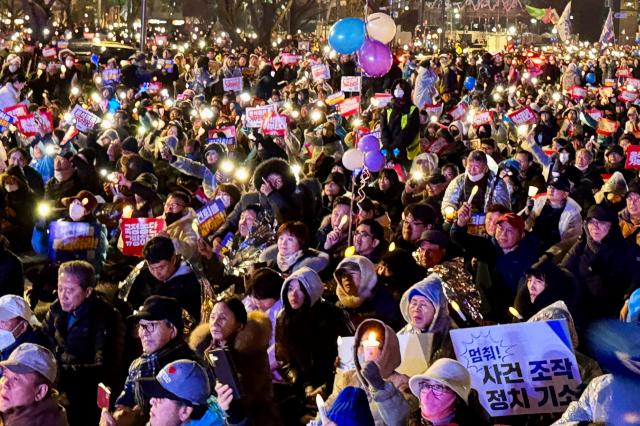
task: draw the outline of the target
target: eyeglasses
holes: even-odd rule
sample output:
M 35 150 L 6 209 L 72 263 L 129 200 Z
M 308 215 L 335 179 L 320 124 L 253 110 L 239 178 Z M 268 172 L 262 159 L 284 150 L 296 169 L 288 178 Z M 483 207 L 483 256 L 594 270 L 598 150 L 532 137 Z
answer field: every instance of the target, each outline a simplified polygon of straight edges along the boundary
M 165 321 L 156 321 L 158 322 L 154 322 L 142 323 L 143 322 L 138 323 L 138 329 L 146 334 L 150 334 L 154 333 L 158 326 L 164 322 Z
M 449 388 L 446 386 L 439 384 L 434 384 L 426 382 L 423 382 L 419 384 L 420 392 L 424 391 L 429 390 L 433 391 L 436 394 L 442 394 L 451 392 Z

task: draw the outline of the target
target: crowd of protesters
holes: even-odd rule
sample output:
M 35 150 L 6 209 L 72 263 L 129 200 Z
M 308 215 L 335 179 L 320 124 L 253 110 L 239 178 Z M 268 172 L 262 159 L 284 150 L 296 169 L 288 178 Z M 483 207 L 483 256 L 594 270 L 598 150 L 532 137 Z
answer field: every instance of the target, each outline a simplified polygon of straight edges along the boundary
M 361 75 L 355 55 L 337 55 L 320 44 L 286 39 L 273 52 L 226 47 L 174 50 L 169 43 L 125 59 L 80 57 L 64 47 L 45 57 L 42 49 L 5 55 L 0 75 L 1 140 L 0 159 L 0 425 L 274 425 L 329 424 L 342 425 L 637 424 L 640 415 L 639 330 L 640 324 L 640 116 L 640 53 L 630 47 L 577 44 L 511 48 L 497 54 L 445 50 L 435 53 L 399 50 L 387 75 L 376 78 Z M 557 318 L 568 320 L 584 387 L 564 413 L 491 418 L 481 406 L 468 369 L 456 359 L 449 332 L 453 329 Z M 398 335 L 432 333 L 427 371 L 412 377 L 402 374 Z M 367 134 L 377 135 L 386 164 L 378 172 L 351 167 L 342 157 Z M 619 340 L 633 342 L 616 369 L 601 360 L 589 342 L 613 333 L 606 318 L 626 327 Z M 162 219 L 163 228 L 132 256 L 123 220 Z M 249 107 L 272 106 L 273 116 L 285 119 L 286 129 L 250 126 Z M 356 93 L 341 93 L 342 77 L 361 77 L 359 108 L 347 114 L 338 105 Z M 340 369 L 338 339 L 353 335 L 354 369 Z M 204 234 L 199 209 L 218 205 L 218 222 Z M 54 229 L 68 229 L 74 247 L 52 236 Z M 99 119 L 84 129 L 74 108 Z M 224 90 L 234 77 L 242 81 L 237 91 Z M 323 64 L 330 74 L 320 78 L 312 69 Z M 367 337 L 372 329 L 379 338 L 373 351 Z M 318 412 L 317 395 L 324 399 L 326 411 Z M 112 397 L 98 407 L 107 387 Z

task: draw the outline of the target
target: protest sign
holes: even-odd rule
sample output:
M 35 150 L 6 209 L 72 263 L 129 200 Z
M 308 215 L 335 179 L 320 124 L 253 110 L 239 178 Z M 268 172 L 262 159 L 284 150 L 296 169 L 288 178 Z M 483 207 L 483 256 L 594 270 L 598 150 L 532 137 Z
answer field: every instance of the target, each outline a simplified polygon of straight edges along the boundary
M 507 115 L 510 120 L 517 126 L 522 125 L 533 124 L 537 122 L 537 118 L 536 114 L 533 109 L 528 106 L 519 109 Z
M 56 57 L 57 53 L 56 49 L 53 47 L 48 47 L 50 48 L 46 48 L 42 49 L 42 56 L 45 58 L 52 58 Z
M 297 64 L 300 59 L 300 56 L 286 53 L 281 54 L 282 64 L 286 65 L 293 64 Z
M 433 344 L 433 333 L 424 333 L 420 334 L 401 334 L 397 335 L 401 357 L 401 365 L 396 369 L 399 373 L 411 376 L 423 373 L 429 365 Z M 355 336 L 342 336 L 338 338 L 338 356 L 340 360 L 339 370 L 343 370 L 355 369 L 353 348 L 355 340 Z
M 584 111 L 593 119 L 593 120 L 598 121 L 603 117 L 603 111 L 595 108 L 592 109 Z
M 626 85 L 628 90 L 636 90 L 640 89 L 640 79 L 632 78 L 630 78 L 626 80 Z
M 277 136 L 285 136 L 287 129 L 287 116 L 279 114 L 272 112 L 270 112 L 264 119 L 261 127 L 262 133 L 266 135 Z
M 76 259 L 83 260 L 95 260 L 96 252 L 99 243 L 101 230 L 99 226 L 95 226 L 85 222 L 71 222 L 59 220 L 49 223 L 48 250 L 48 258 L 53 262 L 62 262 Z
M 487 110 L 483 110 L 485 111 L 480 111 L 476 113 L 473 117 L 473 126 L 479 127 L 485 124 L 491 123 L 491 122 L 493 118 L 492 116 L 492 112 Z
M 341 91 L 345 92 L 361 92 L 361 76 L 343 76 L 341 79 Z
M 346 99 L 338 105 L 338 112 L 341 116 L 346 117 L 357 114 L 359 112 L 360 104 L 360 96 L 357 96 Z
M 460 102 L 452 109 L 448 112 L 454 120 L 459 120 L 467 113 L 468 109 L 468 104 L 465 102 Z
M 631 145 L 627 147 L 625 169 L 640 169 L 640 145 Z
M 245 126 L 248 128 L 260 128 L 266 115 L 271 112 L 277 112 L 277 109 L 275 105 L 266 105 L 264 106 L 254 107 L 250 107 L 246 108 L 245 113 Z
M 49 110 L 45 112 L 37 112 L 23 116 L 18 118 L 17 126 L 20 132 L 27 136 L 37 136 L 41 131 L 45 133 L 51 133 L 53 130 L 53 125 L 52 114 Z
M 614 95 L 613 94 L 614 89 L 611 87 L 600 87 L 598 90 L 599 95 L 606 98 L 609 98 Z
M 443 104 L 425 104 L 423 108 L 427 113 L 430 116 L 440 117 L 442 113 L 443 109 Z
M 321 80 L 319 79 L 326 80 L 330 79 L 330 73 L 329 69 L 326 65 L 321 63 L 322 64 L 317 64 L 312 66 L 311 69 L 312 76 L 314 81 Z
M 328 106 L 332 106 L 336 105 L 340 103 L 345 100 L 345 95 L 343 91 L 338 91 L 326 97 L 325 102 Z
M 634 92 L 625 90 L 618 96 L 618 100 L 619 99 L 625 102 L 632 102 L 636 100 L 638 96 L 638 94 Z
M 309 51 L 310 49 L 310 42 L 308 41 L 298 41 L 298 49 L 300 50 Z
M 58 40 L 56 43 L 57 48 L 60 49 L 67 49 L 69 45 L 69 42 L 66 40 Z
M 382 108 L 386 107 L 389 102 L 393 99 L 393 96 L 389 93 L 375 93 L 373 98 L 372 101 L 372 105 L 376 108 Z
M 25 104 L 17 104 L 12 106 L 4 108 L 2 112 L 6 112 L 9 115 L 17 119 L 18 118 L 28 115 L 28 110 Z
M 626 78 L 631 76 L 631 73 L 629 69 L 627 68 L 623 68 L 625 69 L 618 69 L 616 72 L 616 76 L 619 78 Z
M 165 221 L 161 218 L 122 218 L 120 225 L 123 243 L 122 250 L 122 254 L 129 256 L 141 256 L 144 245 L 159 233 L 165 228 Z
M 224 78 L 223 81 L 223 90 L 226 91 L 231 91 L 238 92 L 242 91 L 243 87 L 243 78 L 241 77 L 233 77 L 231 78 Z
M 605 118 L 599 120 L 596 130 L 596 134 L 604 136 L 609 136 L 615 133 L 619 126 L 619 122 Z
M 174 61 L 171 59 L 158 59 L 156 65 L 157 69 L 162 70 L 169 72 L 173 70 Z
M 0 111 L 0 130 L 3 130 L 13 123 L 15 123 L 16 119 L 8 114 Z
M 87 133 L 91 131 L 100 120 L 98 116 L 83 108 L 76 104 L 72 110 L 71 114 L 75 120 L 75 126 L 80 132 Z
M 223 127 L 212 129 L 208 131 L 207 136 L 207 143 L 214 143 L 228 145 L 234 144 L 236 139 L 236 128 L 233 126 L 223 126 Z M 223 136 L 219 136 L 222 134 Z
M 572 401 L 576 400 L 582 388 L 580 374 L 574 353 L 566 319 L 537 322 L 498 325 L 451 330 L 450 334 L 457 359 L 466 367 L 470 374 L 472 387 L 478 391 L 480 402 L 492 417 L 501 416 L 563 412 Z
M 114 69 L 108 68 L 110 69 L 104 69 L 101 74 L 102 81 L 104 85 L 110 85 L 119 84 L 121 77 L 121 70 L 118 68 L 112 68 Z
M 578 86 L 574 86 L 569 89 L 569 92 L 570 96 L 574 99 L 584 99 L 587 95 L 587 91 L 584 87 Z
M 200 209 L 196 211 L 196 215 L 198 224 L 198 230 L 201 237 L 205 238 L 217 230 L 225 221 L 225 211 L 224 204 L 218 199 L 210 202 Z
M 425 147 L 425 152 L 432 153 L 439 155 L 447 148 L 449 144 L 447 140 L 443 137 L 438 137 L 433 141 L 429 143 Z

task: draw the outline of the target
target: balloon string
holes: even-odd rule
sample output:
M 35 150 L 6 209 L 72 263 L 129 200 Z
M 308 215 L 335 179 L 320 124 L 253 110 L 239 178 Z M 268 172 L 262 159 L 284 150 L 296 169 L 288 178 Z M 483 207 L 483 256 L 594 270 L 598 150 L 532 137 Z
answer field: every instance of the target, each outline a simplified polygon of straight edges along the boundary
M 362 170 L 361 177 L 361 182 L 357 192 L 358 193 L 357 202 L 356 204 L 358 208 L 358 213 L 360 213 L 362 209 L 361 204 L 364 200 L 366 198 L 365 189 L 371 177 L 371 175 L 367 167 L 365 165 Z

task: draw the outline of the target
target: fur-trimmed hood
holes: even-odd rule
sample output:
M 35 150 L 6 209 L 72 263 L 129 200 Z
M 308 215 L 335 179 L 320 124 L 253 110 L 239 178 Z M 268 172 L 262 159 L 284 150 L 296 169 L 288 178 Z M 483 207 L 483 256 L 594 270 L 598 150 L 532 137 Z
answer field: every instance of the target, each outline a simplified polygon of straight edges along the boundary
M 271 323 L 268 315 L 260 311 L 253 311 L 248 313 L 247 324 L 238 332 L 233 340 L 233 349 L 241 353 L 266 352 L 269 346 L 271 331 Z M 203 356 L 206 351 L 210 346 L 212 340 L 208 323 L 202 323 L 193 330 L 189 337 L 189 347 L 196 352 L 199 356 Z
M 295 190 L 296 184 L 295 176 L 293 174 L 289 165 L 286 161 L 279 158 L 271 158 L 260 164 L 255 170 L 253 178 L 254 187 L 258 190 L 263 183 L 263 178 L 266 179 L 270 174 L 275 173 L 281 176 L 283 180 L 283 186 L 278 192 L 287 196 L 291 196 Z
M 367 258 L 363 256 L 355 255 L 343 259 L 338 265 L 334 273 L 334 277 L 337 283 L 336 294 L 341 303 L 346 307 L 351 308 L 356 308 L 361 305 L 373 295 L 377 282 L 377 277 L 374 264 Z M 357 291 L 358 295 L 350 295 L 343 287 L 338 272 L 340 269 L 353 267 L 354 266 L 360 271 L 360 282 Z

